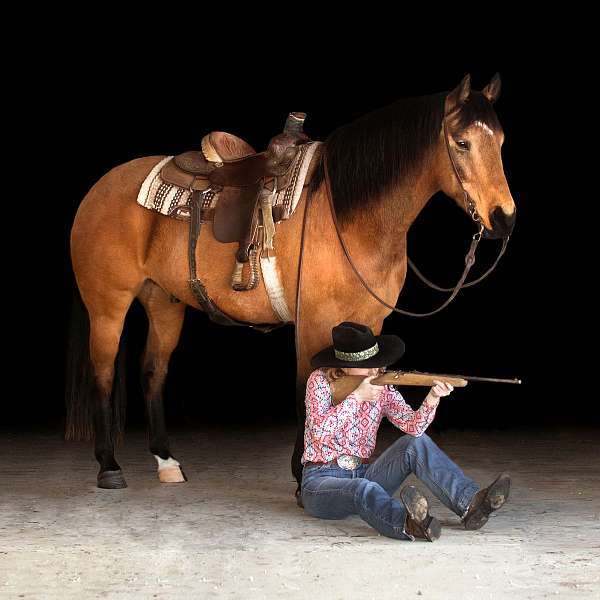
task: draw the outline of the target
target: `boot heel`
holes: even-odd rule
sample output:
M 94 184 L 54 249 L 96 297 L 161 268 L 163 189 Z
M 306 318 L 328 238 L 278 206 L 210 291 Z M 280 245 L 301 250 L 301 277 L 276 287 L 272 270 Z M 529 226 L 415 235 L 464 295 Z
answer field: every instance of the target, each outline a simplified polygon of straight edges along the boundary
M 423 530 L 426 537 L 429 541 L 433 541 L 440 538 L 441 534 L 441 524 L 434 516 L 430 515 L 426 525 L 424 525 Z
M 436 518 L 429 514 L 427 498 L 413 486 L 407 486 L 400 492 L 400 497 L 407 511 L 406 531 L 411 535 L 427 540 L 431 542 L 437 539 L 441 536 L 441 524 Z

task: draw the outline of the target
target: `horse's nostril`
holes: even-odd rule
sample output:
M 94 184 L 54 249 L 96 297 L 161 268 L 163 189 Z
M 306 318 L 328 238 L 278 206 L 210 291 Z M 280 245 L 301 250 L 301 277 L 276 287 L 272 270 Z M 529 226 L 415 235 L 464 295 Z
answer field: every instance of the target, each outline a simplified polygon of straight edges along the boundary
M 494 229 L 497 229 L 507 231 L 512 230 L 515 222 L 516 216 L 516 210 L 511 214 L 506 214 L 500 207 L 496 207 L 491 214 L 490 219 Z

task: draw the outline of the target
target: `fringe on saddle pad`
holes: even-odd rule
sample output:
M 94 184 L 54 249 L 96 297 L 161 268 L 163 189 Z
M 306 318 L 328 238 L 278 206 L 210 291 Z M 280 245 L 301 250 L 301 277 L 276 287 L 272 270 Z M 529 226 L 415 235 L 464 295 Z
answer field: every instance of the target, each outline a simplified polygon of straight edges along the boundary
M 146 208 L 181 220 L 189 220 L 191 195 L 191 191 L 165 182 L 160 177 L 161 168 L 174 156 L 167 156 L 154 166 L 144 181 L 138 194 L 137 203 Z M 310 142 L 302 145 L 292 166 L 292 174 L 289 185 L 284 189 L 277 191 L 273 201 L 273 206 L 282 206 L 284 218 L 289 218 L 293 213 L 300 198 L 307 173 L 314 154 L 321 142 Z M 214 208 L 218 200 L 218 193 L 206 199 L 202 209 Z

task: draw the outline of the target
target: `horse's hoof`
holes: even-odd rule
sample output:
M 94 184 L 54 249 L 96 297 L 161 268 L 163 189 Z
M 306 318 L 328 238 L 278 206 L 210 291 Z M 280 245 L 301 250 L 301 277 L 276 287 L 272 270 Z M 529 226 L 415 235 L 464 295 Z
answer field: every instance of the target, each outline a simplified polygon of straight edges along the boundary
M 119 489 L 126 488 L 127 484 L 120 469 L 115 471 L 105 471 L 98 474 L 97 481 L 97 487 L 104 489 Z
M 304 508 L 301 496 L 301 493 L 300 488 L 298 488 L 295 493 L 296 500 L 297 504 L 300 508 Z
M 158 476 L 161 483 L 180 483 L 188 481 L 182 470 L 179 466 L 171 466 L 158 470 Z

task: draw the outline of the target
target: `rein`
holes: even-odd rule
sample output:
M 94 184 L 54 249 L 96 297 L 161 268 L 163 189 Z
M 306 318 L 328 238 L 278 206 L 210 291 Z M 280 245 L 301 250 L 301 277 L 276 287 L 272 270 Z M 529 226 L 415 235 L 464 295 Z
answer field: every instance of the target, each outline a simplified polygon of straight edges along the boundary
M 336 231 L 346 257 L 355 273 L 363 285 L 380 303 L 393 310 L 404 315 L 416 317 L 432 316 L 449 305 L 463 287 L 469 287 L 481 281 L 493 271 L 504 253 L 510 236 L 503 237 L 503 246 L 492 267 L 476 280 L 465 284 L 466 278 L 475 261 L 475 252 L 484 230 L 484 226 L 480 217 L 477 212 L 475 203 L 467 192 L 451 152 L 446 120 L 448 115 L 443 118 L 444 138 L 450 161 L 457 179 L 463 191 L 465 207 L 469 215 L 478 226 L 478 231 L 473 235 L 470 247 L 465 257 L 465 268 L 459 280 L 453 288 L 443 288 L 435 285 L 422 275 L 411 261 L 407 259 L 409 264 L 415 273 L 429 286 L 440 291 L 451 291 L 449 298 L 439 307 L 432 311 L 424 313 L 416 313 L 400 309 L 387 303 L 378 296 L 368 285 L 358 271 L 351 258 L 345 243 L 342 238 L 333 203 L 327 158 L 327 150 L 325 146 L 324 161 L 324 172 L 326 183 L 326 191 Z

